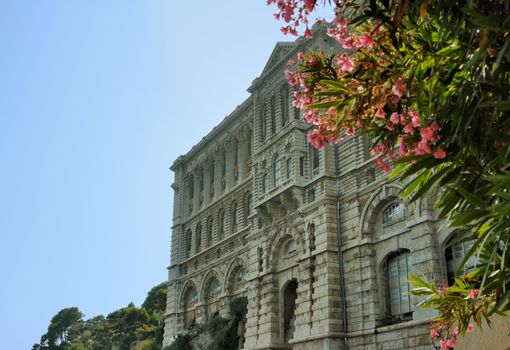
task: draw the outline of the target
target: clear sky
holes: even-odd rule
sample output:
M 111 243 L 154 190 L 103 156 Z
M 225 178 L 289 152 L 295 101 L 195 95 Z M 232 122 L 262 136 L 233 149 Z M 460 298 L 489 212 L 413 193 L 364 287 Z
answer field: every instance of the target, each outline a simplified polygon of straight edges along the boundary
M 181 1 L 171 0 L 60 0 L 0 0 L 0 274 L 0 348 L 8 350 L 29 349 L 46 330 L 52 316 L 64 307 L 77 306 L 87 318 L 100 314 L 106 315 L 132 301 L 139 307 L 150 288 L 166 279 L 169 255 L 172 197 L 170 164 L 188 150 L 248 96 L 246 89 L 261 72 L 276 42 L 294 38 L 283 37 L 264 0 Z

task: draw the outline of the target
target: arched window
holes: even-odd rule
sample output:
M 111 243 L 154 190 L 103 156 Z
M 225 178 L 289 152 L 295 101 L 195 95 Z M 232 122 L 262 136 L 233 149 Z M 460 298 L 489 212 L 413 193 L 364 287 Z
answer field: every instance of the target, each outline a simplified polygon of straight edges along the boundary
M 195 312 L 194 307 L 198 300 L 198 295 L 196 290 L 193 286 L 189 286 L 186 290 L 183 299 L 184 323 L 186 328 L 189 328 L 193 326 L 195 321 Z
M 297 294 L 298 282 L 294 279 L 288 283 L 283 291 L 283 336 L 285 344 L 289 344 L 289 341 L 294 338 L 295 322 L 295 314 Z
M 451 285 L 453 284 L 455 279 L 461 275 L 472 270 L 476 264 L 476 256 L 472 256 L 466 263 L 462 268 L 462 263 L 465 257 L 474 244 L 475 240 L 466 240 L 458 242 L 452 242 L 453 238 L 452 238 L 447 245 L 445 252 L 445 257 L 447 272 L 447 276 L 448 284 Z
M 212 277 L 209 281 L 205 292 L 205 301 L 209 302 L 213 300 L 216 295 L 220 293 L 221 289 L 221 285 L 219 281 L 216 277 Z
M 196 229 L 196 252 L 198 252 L 201 250 L 201 246 L 202 230 L 202 225 L 199 223 L 198 222 Z
M 383 224 L 388 224 L 396 222 L 401 220 L 404 219 L 405 215 L 405 208 L 402 202 L 396 202 L 391 204 L 383 211 Z
M 395 323 L 412 319 L 413 306 L 411 300 L 410 287 L 407 281 L 409 278 L 409 273 L 412 272 L 412 258 L 410 252 L 407 250 L 400 250 L 389 255 L 386 261 L 387 288 L 388 302 L 388 318 L 391 323 Z
M 296 244 L 294 240 L 295 239 L 289 239 L 284 243 L 283 248 L 282 255 L 284 256 L 292 254 L 296 252 Z
M 206 223 L 206 246 L 208 247 L 211 245 L 212 241 L 212 237 L 213 237 L 212 233 L 213 227 L 213 220 L 211 216 L 208 216 Z
M 280 184 L 281 176 L 281 163 L 277 155 L 274 155 L 273 160 L 273 187 L 275 187 L 279 185 Z
M 239 265 L 232 270 L 232 274 L 230 278 L 229 278 L 231 286 L 230 288 L 231 288 L 230 292 L 234 293 L 237 291 L 239 291 L 246 285 L 245 280 L 246 271 L 244 267 L 245 266 Z

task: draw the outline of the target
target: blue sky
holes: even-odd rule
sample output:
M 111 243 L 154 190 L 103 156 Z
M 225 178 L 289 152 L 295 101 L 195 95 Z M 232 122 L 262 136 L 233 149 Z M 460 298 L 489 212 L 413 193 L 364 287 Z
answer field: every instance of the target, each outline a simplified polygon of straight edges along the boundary
M 170 165 L 177 156 L 186 152 L 248 96 L 246 89 L 261 72 L 276 42 L 293 38 L 283 37 L 264 0 L 195 1 L 63 0 L 0 0 L 0 249 L 1 288 L 0 337 L 3 349 L 30 349 L 45 331 L 52 316 L 63 308 L 77 305 L 87 318 L 100 314 L 104 315 L 131 302 L 140 305 L 151 287 L 165 280 L 169 254 L 172 197 Z

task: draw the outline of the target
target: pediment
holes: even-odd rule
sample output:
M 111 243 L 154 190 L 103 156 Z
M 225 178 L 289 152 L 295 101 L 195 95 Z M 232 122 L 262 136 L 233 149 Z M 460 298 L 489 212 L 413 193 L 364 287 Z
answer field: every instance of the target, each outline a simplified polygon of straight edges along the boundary
M 278 42 L 272 52 L 260 76 L 262 77 L 264 75 L 273 67 L 282 61 L 289 53 L 291 51 L 295 48 L 296 44 L 295 42 Z

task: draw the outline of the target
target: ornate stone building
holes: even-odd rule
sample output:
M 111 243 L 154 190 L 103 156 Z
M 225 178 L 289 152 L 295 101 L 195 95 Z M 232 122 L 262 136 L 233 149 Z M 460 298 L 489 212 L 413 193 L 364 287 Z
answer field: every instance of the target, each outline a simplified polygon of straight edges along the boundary
M 191 324 L 204 322 L 215 314 L 227 316 L 229 301 L 236 296 L 246 296 L 249 302 L 242 349 L 433 349 L 429 334 L 430 315 L 415 308 L 416 300 L 408 294 L 407 273 L 412 271 L 429 279 L 446 280 L 461 260 L 465 247 L 461 244 L 444 251 L 450 235 L 447 228 L 436 221 L 431 202 L 426 200 L 413 203 L 403 202 L 398 198 L 403 184 L 391 182 L 375 167 L 369 153 L 370 140 L 357 137 L 346 138 L 336 145 L 318 151 L 307 144 L 306 137 L 309 127 L 292 104 L 293 94 L 285 81 L 283 72 L 289 59 L 295 59 L 297 53 L 311 49 L 327 51 L 338 50 L 335 43 L 318 31 L 313 39 L 278 43 L 261 74 L 248 89 L 250 96 L 186 154 L 176 159 L 171 168 L 175 174 L 174 203 L 165 344 Z

